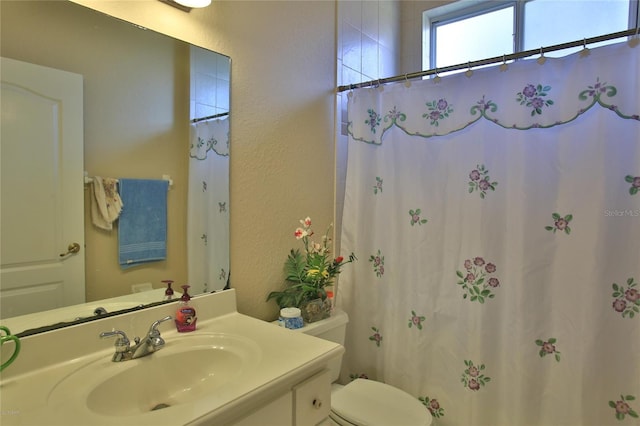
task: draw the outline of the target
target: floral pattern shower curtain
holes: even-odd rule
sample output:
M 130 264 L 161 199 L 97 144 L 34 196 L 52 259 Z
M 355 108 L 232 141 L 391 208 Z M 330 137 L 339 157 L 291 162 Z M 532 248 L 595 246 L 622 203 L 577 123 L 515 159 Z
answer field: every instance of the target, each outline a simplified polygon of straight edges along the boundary
M 192 288 L 192 295 L 221 289 L 226 287 L 229 271 L 229 118 L 225 118 L 199 122 L 191 125 L 191 140 L 189 168 L 187 243 L 188 247 L 188 270 L 189 284 Z
M 342 273 L 337 294 L 337 305 L 349 314 L 342 382 L 361 377 L 387 382 L 413 395 L 432 413 L 435 425 L 587 425 L 640 424 L 640 70 L 640 47 L 627 42 L 580 52 L 560 59 L 530 60 L 434 79 L 349 92 L 349 150 L 341 242 L 343 254 L 353 252 L 360 259 Z

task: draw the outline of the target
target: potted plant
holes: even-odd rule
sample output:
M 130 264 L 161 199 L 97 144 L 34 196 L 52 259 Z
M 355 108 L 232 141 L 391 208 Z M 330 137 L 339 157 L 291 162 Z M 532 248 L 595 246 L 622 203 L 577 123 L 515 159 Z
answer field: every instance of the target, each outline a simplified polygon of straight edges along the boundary
M 297 240 L 302 240 L 304 247 L 303 253 L 298 249 L 292 249 L 285 262 L 286 288 L 281 291 L 274 291 L 269 293 L 267 300 L 274 299 L 280 308 L 291 307 L 301 308 L 303 319 L 307 322 L 312 322 L 329 316 L 331 307 L 327 295 L 326 287 L 333 285 L 334 279 L 341 271 L 342 266 L 357 260 L 353 252 L 346 261 L 342 256 L 332 258 L 331 253 L 331 239 L 329 235 L 332 226 L 330 225 L 319 243 L 309 239 L 315 234 L 311 228 L 311 219 L 308 217 L 300 222 L 302 226 L 297 228 L 294 234 Z

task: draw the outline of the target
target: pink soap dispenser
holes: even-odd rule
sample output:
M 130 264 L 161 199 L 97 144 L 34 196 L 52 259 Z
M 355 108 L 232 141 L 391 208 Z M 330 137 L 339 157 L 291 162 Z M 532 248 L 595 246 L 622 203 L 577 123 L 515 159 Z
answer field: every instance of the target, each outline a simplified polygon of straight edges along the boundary
M 172 288 L 173 280 L 163 280 L 162 282 L 166 284 L 167 286 L 166 290 L 165 291 L 165 295 L 164 300 L 172 300 L 174 297 L 174 292 Z
M 197 318 L 195 309 L 189 305 L 190 298 L 191 298 L 188 292 L 189 285 L 182 285 L 183 293 L 180 299 L 180 305 L 175 316 L 175 322 L 178 332 L 190 332 L 195 330 Z

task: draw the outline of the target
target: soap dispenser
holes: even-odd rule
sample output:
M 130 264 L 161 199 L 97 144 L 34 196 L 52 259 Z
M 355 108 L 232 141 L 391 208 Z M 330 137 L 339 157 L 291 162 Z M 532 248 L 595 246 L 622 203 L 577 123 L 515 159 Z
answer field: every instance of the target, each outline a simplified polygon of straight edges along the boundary
M 195 309 L 189 305 L 190 297 L 188 293 L 189 285 L 182 285 L 183 293 L 180 299 L 180 305 L 176 313 L 175 321 L 178 332 L 188 332 L 196 330 L 196 324 L 197 318 Z
M 163 280 L 162 282 L 166 284 L 167 286 L 166 290 L 165 291 L 165 295 L 164 300 L 172 300 L 174 297 L 174 292 L 172 288 L 173 280 Z

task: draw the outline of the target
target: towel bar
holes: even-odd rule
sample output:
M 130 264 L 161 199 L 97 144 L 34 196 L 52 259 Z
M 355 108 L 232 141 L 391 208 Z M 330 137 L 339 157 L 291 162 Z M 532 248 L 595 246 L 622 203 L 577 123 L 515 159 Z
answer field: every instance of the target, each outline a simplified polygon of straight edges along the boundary
M 93 182 L 93 178 L 88 176 L 88 174 L 85 170 L 84 175 L 84 184 L 89 184 Z M 173 185 L 173 181 L 170 176 L 171 175 L 162 175 L 162 179 L 168 181 L 169 183 L 169 188 L 170 190 Z

